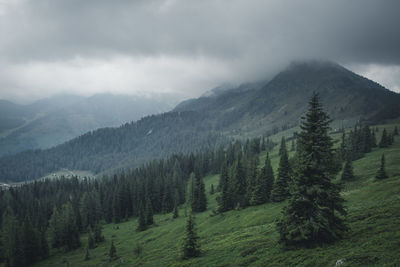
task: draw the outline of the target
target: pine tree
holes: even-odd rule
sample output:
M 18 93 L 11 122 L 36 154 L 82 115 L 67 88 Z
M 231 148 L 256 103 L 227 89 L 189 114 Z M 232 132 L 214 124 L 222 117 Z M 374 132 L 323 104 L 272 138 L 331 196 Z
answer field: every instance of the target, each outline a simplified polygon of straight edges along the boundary
M 332 163 L 332 141 L 328 133 L 330 120 L 320 104 L 318 95 L 315 92 L 309 104 L 310 107 L 301 125 L 302 130 L 297 139 L 297 162 L 294 177 L 294 182 L 292 194 L 287 206 L 283 209 L 283 214 L 277 225 L 281 242 L 287 245 L 304 245 L 308 246 L 320 243 L 329 242 L 338 239 L 347 228 L 343 220 L 339 215 L 345 215 L 345 211 L 343 207 L 344 200 L 340 195 L 340 187 L 331 182 L 329 170 Z
M 210 193 L 212 195 L 215 193 L 214 186 L 215 185 L 211 184 Z
M 153 210 L 152 203 L 149 197 L 148 199 L 147 197 L 146 204 L 145 217 L 146 221 L 146 225 L 152 225 L 154 223 L 153 216 Z
M 385 171 L 385 158 L 383 153 L 381 159 L 381 164 L 376 176 L 374 177 L 378 180 L 379 180 L 383 179 L 388 178 L 388 177 Z
M 94 228 L 94 237 L 93 235 L 95 243 L 99 243 L 104 241 L 104 237 L 102 233 L 102 225 L 101 227 L 100 223 L 97 223 Z
M 111 261 L 115 260 L 117 256 L 116 253 L 116 248 L 115 248 L 113 240 L 112 241 L 109 252 L 109 261 Z
M 245 172 L 242 163 L 240 155 L 237 161 L 233 177 L 232 190 L 233 206 L 235 207 L 240 206 L 238 207 L 243 207 L 247 206 L 246 191 L 247 187 L 246 178 Z
M 276 202 L 280 202 L 286 199 L 290 196 L 289 187 L 289 185 L 291 181 L 291 169 L 288 158 L 288 155 L 284 138 L 282 138 L 282 140 L 280 150 L 280 159 L 277 178 L 274 185 L 273 189 L 271 193 L 271 197 L 272 201 Z
M 281 141 L 279 153 L 279 156 L 281 156 L 284 151 L 282 150 L 286 150 L 287 153 L 286 142 L 285 138 L 286 137 L 282 136 Z
M 221 170 L 220 176 L 220 180 L 219 185 L 221 192 L 220 196 L 217 197 L 218 207 L 218 211 L 221 212 L 227 211 L 231 209 L 232 207 L 232 202 L 231 195 L 229 189 L 229 180 L 227 164 L 225 161 L 224 163 Z
M 175 202 L 173 212 L 173 219 L 180 217 L 179 216 L 178 206 L 176 200 Z
M 393 136 L 398 136 L 399 134 L 398 128 L 396 125 L 393 132 Z
M 386 129 L 384 127 L 381 138 L 379 145 L 380 148 L 384 148 L 389 146 L 390 141 L 388 136 L 387 133 Z
M 257 182 L 254 189 L 250 202 L 251 205 L 257 205 L 265 203 L 270 200 L 271 191 L 273 186 L 274 178 L 273 172 L 270 159 L 269 157 L 269 153 L 267 153 L 267 154 L 264 167 L 261 170 L 257 178 Z
M 198 206 L 196 211 L 198 212 L 202 212 L 206 210 L 207 208 L 207 200 L 205 192 L 205 185 L 202 177 L 196 177 L 197 184 L 198 190 L 198 195 L 196 196 L 198 199 Z
M 192 258 L 194 257 L 198 257 L 200 254 L 200 247 L 198 241 L 198 237 L 196 233 L 194 217 L 190 211 L 186 224 L 185 233 L 183 241 L 183 248 L 182 255 L 184 259 Z
M 346 160 L 343 170 L 341 178 L 341 180 L 346 181 L 348 181 L 354 179 L 354 176 L 352 164 L 351 160 Z
M 146 230 L 147 227 L 146 222 L 145 213 L 142 201 L 139 205 L 141 207 L 139 207 L 138 224 L 137 231 L 142 231 Z

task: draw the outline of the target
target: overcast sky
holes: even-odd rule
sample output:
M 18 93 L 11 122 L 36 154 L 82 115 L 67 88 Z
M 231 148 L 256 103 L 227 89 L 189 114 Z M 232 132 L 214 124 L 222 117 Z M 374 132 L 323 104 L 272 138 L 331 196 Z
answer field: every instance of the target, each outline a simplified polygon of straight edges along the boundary
M 107 0 L 0 0 L 0 98 L 23 102 L 62 93 L 89 95 L 104 92 L 127 94 L 176 93 L 181 98 L 196 96 L 222 83 L 238 83 L 268 78 L 293 60 L 312 59 L 326 59 L 335 61 L 362 75 L 374 80 L 394 91 L 400 92 L 400 0 L 333 0 L 329 1 L 313 0 L 298 1 L 294 0 L 259 1 L 255 0 L 194 0 L 144 1 Z

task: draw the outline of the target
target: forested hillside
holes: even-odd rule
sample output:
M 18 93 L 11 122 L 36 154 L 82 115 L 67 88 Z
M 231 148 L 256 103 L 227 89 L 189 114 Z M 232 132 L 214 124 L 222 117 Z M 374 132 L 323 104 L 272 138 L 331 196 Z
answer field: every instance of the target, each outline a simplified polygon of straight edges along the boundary
M 99 94 L 90 97 L 70 96 L 56 96 L 51 98 L 39 100 L 29 105 L 19 105 L 4 101 L 0 102 L 0 156 L 9 155 L 29 149 L 42 149 L 49 148 L 67 141 L 92 130 L 105 127 L 115 127 L 128 122 L 135 121 L 147 115 L 158 114 L 170 110 L 168 103 L 144 97 L 122 96 L 107 94 Z
M 316 104 L 316 119 L 311 111 L 307 114 L 308 124 L 303 124 L 302 130 L 296 138 L 287 142 L 286 138 L 282 138 L 278 147 L 268 138 L 246 140 L 242 143 L 238 141 L 217 149 L 189 155 L 175 155 L 166 159 L 154 161 L 132 170 L 100 179 L 47 179 L 0 191 L 2 220 L 1 259 L 12 266 L 25 266 L 37 262 L 41 265 L 67 263 L 82 266 L 93 264 L 115 263 L 118 258 L 124 264 L 164 265 L 179 264 L 216 264 L 220 259 L 226 264 L 264 264 L 268 261 L 283 264 L 332 264 L 333 257 L 357 264 L 371 265 L 386 262 L 394 263 L 399 260 L 394 245 L 395 236 L 385 240 L 385 245 L 380 243 L 386 236 L 395 234 L 396 203 L 389 197 L 384 208 L 379 208 L 370 201 L 362 201 L 364 196 L 382 199 L 382 193 L 394 196 L 391 192 L 398 189 L 387 183 L 396 183 L 399 177 L 396 163 L 399 155 L 398 125 L 370 126 L 364 124 L 341 131 L 333 136 L 328 136 L 328 120 Z M 326 232 L 321 232 L 322 238 L 315 240 L 306 235 L 292 239 L 300 249 L 286 251 L 276 244 L 284 244 L 293 237 L 285 234 L 282 223 L 295 223 L 278 215 L 285 204 L 288 208 L 296 202 L 303 178 L 300 173 L 306 165 L 310 175 L 329 175 L 329 178 L 310 181 L 305 194 L 328 192 L 327 197 L 315 199 L 324 205 L 336 198 L 335 205 L 340 205 L 344 199 L 350 201 L 348 216 L 316 218 L 311 227 L 328 227 L 332 240 L 327 239 Z M 199 227 L 200 235 L 196 242 L 199 253 L 185 255 L 176 244 L 177 240 L 188 240 L 183 234 L 183 222 L 180 216 L 196 220 L 194 231 Z M 370 222 L 379 233 L 373 239 L 379 241 L 367 246 L 354 246 L 354 240 L 363 240 L 358 231 L 364 234 Z M 316 241 L 326 243 L 331 253 L 310 260 L 304 255 L 298 258 L 305 246 L 312 255 L 320 253 L 319 248 L 311 249 Z M 308 164 L 304 153 L 308 147 L 324 154 L 323 158 L 315 152 L 321 164 Z M 314 137 L 306 132 L 319 126 L 324 132 L 316 131 Z M 385 221 L 371 215 L 373 211 L 384 214 Z M 350 249 L 357 255 L 340 250 L 340 245 Z M 326 225 L 323 220 L 336 220 L 334 225 Z M 181 258 L 201 257 L 187 262 Z M 374 257 L 367 256 L 371 250 L 377 251 Z M 160 250 L 167 251 L 154 257 L 155 251 Z M 315 149 L 315 143 L 324 144 L 322 148 Z M 296 229 L 301 222 L 296 222 L 292 229 Z M 189 215 L 191 211 L 196 214 L 195 219 Z M 341 230 L 338 218 L 345 226 Z M 310 210 L 297 208 L 296 212 Z M 385 258 L 381 252 L 382 248 L 386 251 Z M 336 195 L 344 188 L 344 194 Z M 236 257 L 229 256 L 234 250 Z M 318 206 L 323 213 L 327 210 Z M 49 257 L 49 261 L 40 263 Z
M 130 123 L 117 128 L 107 128 L 87 133 L 66 143 L 50 149 L 23 152 L 14 156 L 0 158 L 0 181 L 18 181 L 31 180 L 62 168 L 91 171 L 96 174 L 110 169 L 137 166 L 151 159 L 164 157 L 179 152 L 188 153 L 203 149 L 214 149 L 219 145 L 223 145 L 232 139 L 245 139 L 251 137 L 266 137 L 281 131 L 298 126 L 300 118 L 307 109 L 307 101 L 313 92 L 318 92 L 328 113 L 335 122 L 335 128 L 351 126 L 360 121 L 370 123 L 399 116 L 400 95 L 386 89 L 374 82 L 359 76 L 334 63 L 326 62 L 308 62 L 293 64 L 268 82 L 251 83 L 195 100 L 191 100 L 177 106 L 175 110 L 161 115 L 147 117 L 137 122 Z

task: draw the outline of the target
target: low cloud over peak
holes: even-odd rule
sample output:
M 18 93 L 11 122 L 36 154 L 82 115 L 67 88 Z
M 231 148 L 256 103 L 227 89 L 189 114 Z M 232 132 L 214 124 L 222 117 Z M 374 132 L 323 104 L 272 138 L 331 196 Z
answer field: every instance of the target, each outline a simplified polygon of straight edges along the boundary
M 400 30 L 399 1 L 346 0 L 326 1 L 311 0 L 301 1 L 210 1 L 184 1 L 174 0 L 158 1 L 117 1 L 3 0 L 0 5 L 0 98 L 34 98 L 62 92 L 77 92 L 83 94 L 106 92 L 137 94 L 141 92 L 173 92 L 185 97 L 200 95 L 206 90 L 225 82 L 236 83 L 266 78 L 294 60 L 323 58 L 336 61 L 369 78 L 374 79 L 393 90 L 400 90 L 400 80 L 390 76 L 400 72 Z

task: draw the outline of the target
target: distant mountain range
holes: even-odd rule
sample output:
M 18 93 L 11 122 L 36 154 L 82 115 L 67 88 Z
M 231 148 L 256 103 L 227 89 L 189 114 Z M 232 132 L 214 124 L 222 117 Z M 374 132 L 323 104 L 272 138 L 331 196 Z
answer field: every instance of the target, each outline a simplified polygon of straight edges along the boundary
M 244 84 L 236 87 L 227 85 L 213 90 L 199 98 L 182 102 L 172 111 L 158 115 L 146 117 L 136 122 L 130 123 L 117 128 L 108 128 L 90 132 L 56 147 L 46 150 L 24 152 L 13 156 L 0 158 L 0 181 L 12 181 L 33 179 L 63 168 L 78 170 L 88 170 L 98 173 L 118 168 L 135 167 L 151 159 L 164 157 L 179 152 L 187 153 L 207 148 L 213 149 L 219 145 L 225 145 L 234 138 L 244 138 L 270 135 L 297 126 L 308 105 L 308 101 L 313 92 L 318 92 L 326 110 L 337 125 L 352 126 L 356 121 L 376 122 L 400 116 L 400 95 L 391 91 L 332 62 L 311 61 L 294 63 L 270 80 Z
M 105 127 L 115 127 L 127 122 L 135 121 L 147 115 L 154 114 L 158 114 L 169 110 L 173 107 L 164 102 L 144 97 L 103 94 L 100 94 L 89 97 L 85 97 L 70 95 L 58 96 L 37 101 L 29 105 L 19 105 L 4 100 L 0 100 L 0 156 L 14 154 L 21 151 L 29 149 L 48 148 L 62 143 L 89 131 Z

